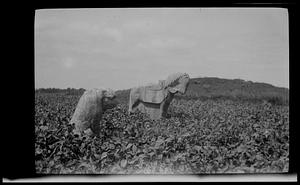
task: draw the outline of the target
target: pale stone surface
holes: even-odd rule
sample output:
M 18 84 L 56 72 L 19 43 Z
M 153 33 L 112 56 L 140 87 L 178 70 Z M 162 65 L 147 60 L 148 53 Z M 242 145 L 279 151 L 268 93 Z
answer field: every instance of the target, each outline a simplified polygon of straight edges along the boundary
M 78 134 L 80 134 L 85 131 L 89 129 L 95 134 L 98 135 L 100 130 L 100 123 L 102 116 L 103 112 L 107 109 L 115 107 L 118 103 L 114 100 L 115 96 L 115 92 L 113 90 L 107 89 L 92 89 L 84 92 L 84 93 L 79 100 L 74 113 L 70 122 L 70 124 L 74 123 L 75 124 L 75 128 L 74 132 Z
M 154 84 L 138 87 L 132 88 L 130 92 L 129 105 L 129 113 L 139 110 L 144 113 L 148 114 L 151 119 L 158 119 L 162 117 L 165 117 L 169 106 L 175 94 L 179 92 L 179 93 L 183 94 L 185 93 L 189 83 L 189 75 L 185 73 L 175 73 L 168 76 L 166 80 L 160 80 L 158 84 Z

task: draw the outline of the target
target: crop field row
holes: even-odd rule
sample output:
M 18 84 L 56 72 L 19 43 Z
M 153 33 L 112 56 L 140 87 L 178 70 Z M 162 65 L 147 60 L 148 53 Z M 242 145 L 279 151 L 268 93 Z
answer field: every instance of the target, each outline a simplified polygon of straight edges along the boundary
M 289 163 L 289 107 L 264 103 L 243 102 L 231 100 L 196 100 L 173 99 L 168 111 L 169 116 L 156 121 L 151 120 L 145 115 L 139 112 L 129 115 L 127 111 L 128 107 L 126 103 L 121 103 L 116 107 L 105 112 L 101 122 L 101 133 L 100 137 L 92 136 L 77 136 L 72 133 L 73 125 L 68 125 L 80 96 L 50 93 L 36 93 L 35 102 L 35 152 L 36 172 L 42 174 L 182 174 L 238 173 L 279 173 L 288 171 Z

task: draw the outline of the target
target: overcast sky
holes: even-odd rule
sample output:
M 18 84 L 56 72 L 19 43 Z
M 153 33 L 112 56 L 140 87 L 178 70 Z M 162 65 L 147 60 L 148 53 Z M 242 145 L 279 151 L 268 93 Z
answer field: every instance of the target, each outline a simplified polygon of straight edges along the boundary
M 288 32 L 288 13 L 286 9 L 240 8 L 221 8 L 217 9 L 207 8 L 170 8 L 108 9 L 51 9 L 37 10 L 35 16 L 35 88 L 42 88 L 52 87 L 61 88 L 80 88 L 107 87 L 117 90 L 126 89 L 136 86 L 165 79 L 168 75 L 174 72 L 187 72 L 191 78 L 198 77 L 215 77 L 233 79 L 237 78 L 259 82 L 265 82 L 281 87 L 289 87 Z

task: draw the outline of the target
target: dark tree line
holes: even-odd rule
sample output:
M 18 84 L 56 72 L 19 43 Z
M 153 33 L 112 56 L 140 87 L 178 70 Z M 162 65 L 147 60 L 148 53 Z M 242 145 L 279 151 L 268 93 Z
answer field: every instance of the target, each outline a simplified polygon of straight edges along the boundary
M 66 94 L 73 95 L 84 94 L 82 93 L 86 90 L 82 88 L 77 89 L 75 88 L 59 89 L 61 88 L 38 88 L 40 89 L 36 89 L 35 92 L 36 93 L 61 93 Z

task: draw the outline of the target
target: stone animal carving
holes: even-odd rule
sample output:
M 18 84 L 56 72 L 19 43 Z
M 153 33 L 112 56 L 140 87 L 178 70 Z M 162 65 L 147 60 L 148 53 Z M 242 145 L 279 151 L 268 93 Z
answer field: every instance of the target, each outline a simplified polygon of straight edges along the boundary
M 89 130 L 93 132 L 91 134 L 99 135 L 100 127 L 100 122 L 103 114 L 105 110 L 110 109 L 116 106 L 118 103 L 115 99 L 115 93 L 113 90 L 107 89 L 109 90 L 103 89 L 92 89 L 84 92 L 84 93 L 79 100 L 74 113 L 70 122 L 70 124 L 75 124 L 75 126 L 74 133 L 79 134 L 79 135 Z
M 176 93 L 185 94 L 189 83 L 189 75 L 185 73 L 175 73 L 168 76 L 166 80 L 160 80 L 158 84 L 150 84 L 146 86 L 136 87 L 131 89 L 130 93 L 129 102 L 129 113 L 135 112 L 136 110 L 140 110 L 140 111 L 149 115 L 151 119 L 155 120 L 166 116 L 167 111 L 170 104 Z

